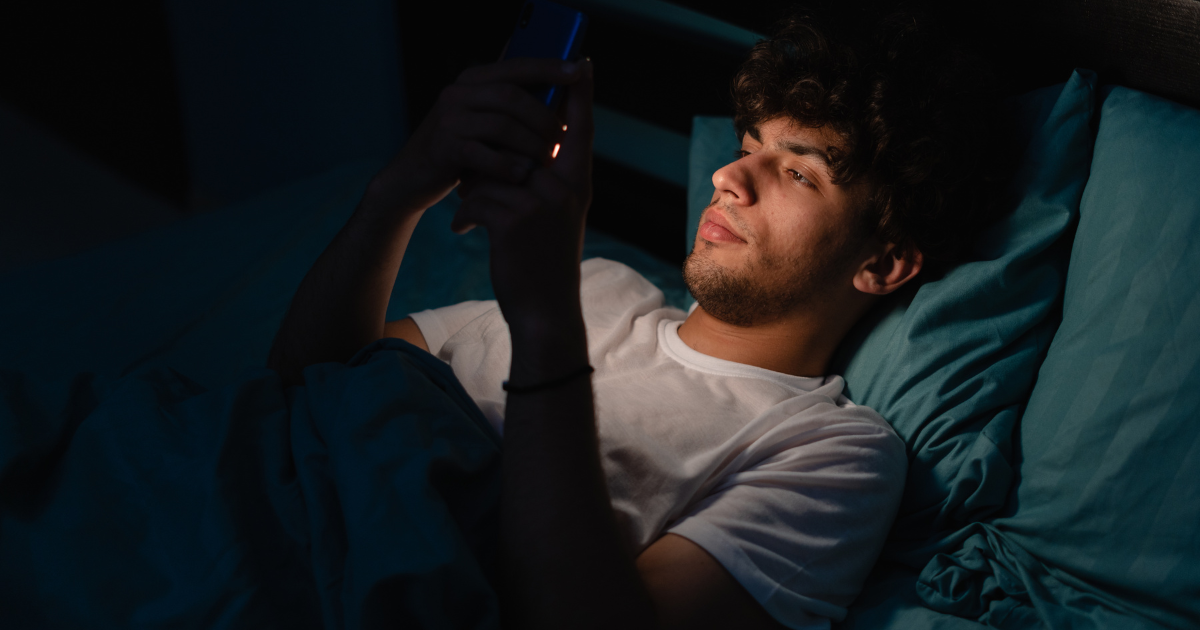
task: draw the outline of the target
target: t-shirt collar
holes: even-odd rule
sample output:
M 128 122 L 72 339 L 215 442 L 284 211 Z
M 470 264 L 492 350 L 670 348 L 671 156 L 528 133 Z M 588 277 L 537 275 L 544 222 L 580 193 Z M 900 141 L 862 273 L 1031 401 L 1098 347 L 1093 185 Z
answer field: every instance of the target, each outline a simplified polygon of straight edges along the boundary
M 800 392 L 811 392 L 822 386 L 828 377 L 808 377 L 792 375 L 713 357 L 694 350 L 679 338 L 678 329 L 684 320 L 662 320 L 659 324 L 659 339 L 667 355 L 687 368 L 724 376 L 752 378 L 767 380 Z

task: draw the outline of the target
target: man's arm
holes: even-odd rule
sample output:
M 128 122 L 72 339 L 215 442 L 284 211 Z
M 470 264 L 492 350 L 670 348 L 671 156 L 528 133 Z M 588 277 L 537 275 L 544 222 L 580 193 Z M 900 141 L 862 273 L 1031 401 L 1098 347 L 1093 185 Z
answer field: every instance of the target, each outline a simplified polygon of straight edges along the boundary
M 750 630 L 783 628 L 737 581 L 720 563 L 701 547 L 687 538 L 673 534 L 667 534 L 651 545 L 638 556 L 636 563 L 639 572 L 653 600 L 661 628 L 678 629 L 723 629 L 734 628 Z
M 415 322 L 411 317 L 407 317 L 401 320 L 392 321 L 385 324 L 384 331 L 384 337 L 397 338 L 408 342 L 428 352 L 429 348 L 422 332 Z
M 369 191 L 353 216 L 322 254 L 306 276 L 294 297 L 274 342 L 267 366 L 277 371 L 287 384 L 303 382 L 302 371 L 307 365 L 331 361 L 346 361 L 361 347 L 383 336 L 387 302 L 408 242 L 424 208 L 412 205 L 402 209 L 383 208 L 373 202 Z
M 410 238 L 423 212 L 450 192 L 465 177 L 512 182 L 523 181 L 535 165 L 548 157 L 561 132 L 559 124 L 545 106 L 518 85 L 541 83 L 571 83 L 579 73 L 555 60 L 517 59 L 467 71 L 447 89 L 401 153 L 373 179 L 353 216 L 309 271 L 297 291 L 274 342 L 267 364 L 289 383 L 301 383 L 303 368 L 313 363 L 347 360 L 360 348 L 384 335 L 387 301 Z

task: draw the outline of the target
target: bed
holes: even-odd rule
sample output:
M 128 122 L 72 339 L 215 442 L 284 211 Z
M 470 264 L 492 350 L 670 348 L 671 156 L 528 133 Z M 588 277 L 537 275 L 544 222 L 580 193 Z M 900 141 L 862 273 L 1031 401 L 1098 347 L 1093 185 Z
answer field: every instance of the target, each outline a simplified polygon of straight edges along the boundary
M 1007 195 L 1014 212 L 984 237 L 969 262 L 884 304 L 854 331 L 837 356 L 852 399 L 880 410 L 910 448 L 910 472 L 904 503 L 880 562 L 841 628 L 1077 627 L 1082 628 L 1196 627 L 1200 617 L 1200 423 L 1200 251 L 1191 238 L 1200 228 L 1200 38 L 1200 2 L 1066 2 L 1027 6 L 1029 13 L 963 8 L 953 18 L 978 30 L 983 55 L 1007 58 L 1001 66 L 1015 142 L 1023 148 L 1021 168 Z M 66 373 L 89 372 L 100 382 L 149 367 L 170 367 L 204 388 L 219 388 L 259 369 L 292 293 L 306 270 L 352 210 L 377 163 L 361 161 L 279 187 L 245 201 L 72 256 L 20 267 L 0 275 L 0 368 L 48 383 Z M 696 117 L 690 137 L 673 134 L 618 111 L 597 114 L 597 152 L 687 189 L 691 231 L 711 190 L 708 177 L 735 143 L 729 118 Z M 429 211 L 415 236 L 389 305 L 389 317 L 467 299 L 489 299 L 486 238 L 477 231 L 458 239 L 446 229 L 457 202 L 453 196 Z M 756 34 L 675 5 L 650 1 L 580 0 L 584 10 L 654 28 L 669 36 L 726 48 L 749 45 Z M 588 231 L 584 257 L 600 256 L 628 263 L 662 289 L 667 302 L 684 308 L 690 302 L 677 268 L 602 232 Z M 619 150 L 620 138 L 659 133 L 654 160 Z M 1011 58 L 993 46 L 999 38 L 1029 43 Z M 11 462 L 0 452 L 0 496 L 6 491 Z

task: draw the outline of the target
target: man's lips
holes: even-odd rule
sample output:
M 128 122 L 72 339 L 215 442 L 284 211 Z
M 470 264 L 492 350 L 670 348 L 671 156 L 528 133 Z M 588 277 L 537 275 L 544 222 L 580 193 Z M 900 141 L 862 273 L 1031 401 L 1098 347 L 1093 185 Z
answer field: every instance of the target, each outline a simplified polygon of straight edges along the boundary
M 705 214 L 705 222 L 699 227 L 699 235 L 706 240 L 713 242 L 735 242 L 746 243 L 731 227 L 727 219 L 718 211 L 714 207 Z

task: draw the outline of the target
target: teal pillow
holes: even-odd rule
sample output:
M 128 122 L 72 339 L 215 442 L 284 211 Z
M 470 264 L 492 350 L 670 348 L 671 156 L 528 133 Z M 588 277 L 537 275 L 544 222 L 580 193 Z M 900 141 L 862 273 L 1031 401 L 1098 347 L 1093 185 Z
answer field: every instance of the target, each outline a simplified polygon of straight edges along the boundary
M 1010 103 L 1010 124 L 1026 147 L 1004 198 L 1013 210 L 980 237 L 968 261 L 894 298 L 896 303 L 879 310 L 844 342 L 835 366 L 845 377 L 851 400 L 875 409 L 890 422 L 909 448 L 910 463 L 905 492 L 884 556 L 918 570 L 938 551 L 955 548 L 969 524 L 994 514 L 1002 507 L 1015 478 L 1012 448 L 1017 421 L 1058 322 L 1058 308 L 1064 286 L 1070 241 L 1091 159 L 1095 75 L 1077 70 L 1064 85 L 1035 91 Z
M 971 260 L 884 303 L 853 330 L 836 357 L 833 372 L 845 375 L 850 399 L 880 411 L 907 444 L 910 461 L 906 492 L 884 556 L 919 571 L 937 551 L 955 548 L 968 524 L 996 512 L 1004 503 L 1014 478 L 1012 447 L 1015 426 L 1057 322 L 1057 307 L 1064 284 L 1071 233 L 1088 170 L 1092 141 L 1091 123 L 1094 107 L 1094 74 L 1077 70 L 1066 84 L 1036 91 L 1009 103 L 1017 147 L 1026 147 L 1006 201 L 1014 210 L 981 238 Z M 713 190 L 710 181 L 702 181 L 695 171 L 717 168 L 731 160 L 732 127 L 727 118 L 723 127 L 697 118 L 693 133 L 707 136 L 707 146 L 718 147 L 703 166 L 694 165 L 689 211 L 694 225 Z
M 976 617 L 1001 627 L 1019 626 L 1014 620 L 1037 616 L 1052 628 L 1200 627 L 1200 241 L 1200 111 L 1118 86 L 1103 100 L 1090 177 L 1081 202 L 1079 226 L 1071 255 L 1062 318 L 1021 422 L 1019 484 L 1002 517 L 983 527 L 954 554 L 940 557 L 925 571 L 923 597 L 947 611 Z

